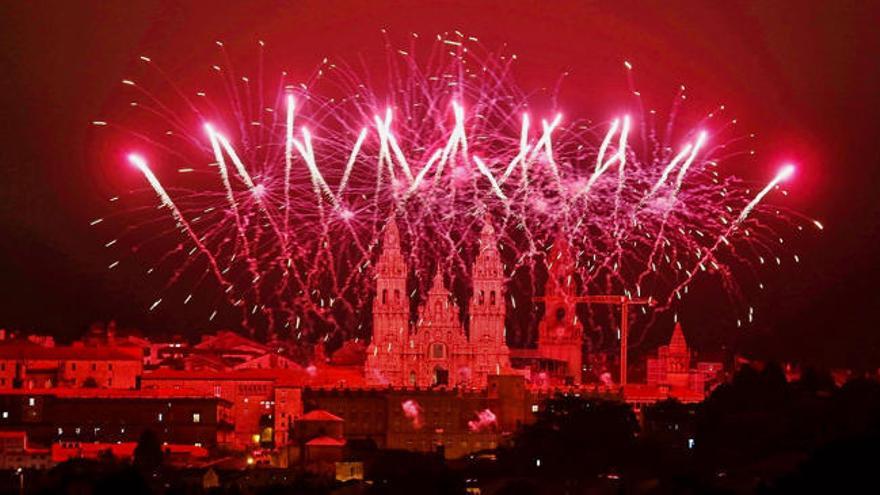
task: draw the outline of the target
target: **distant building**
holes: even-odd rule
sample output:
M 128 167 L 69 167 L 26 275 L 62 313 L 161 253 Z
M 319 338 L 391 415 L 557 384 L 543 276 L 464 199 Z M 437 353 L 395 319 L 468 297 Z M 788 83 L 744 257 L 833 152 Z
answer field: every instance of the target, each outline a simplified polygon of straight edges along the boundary
M 38 444 L 46 446 L 59 442 L 104 443 L 136 442 L 144 430 L 151 429 L 164 441 L 173 444 L 184 444 L 212 449 L 219 446 L 231 446 L 232 418 L 229 411 L 230 403 L 223 399 L 194 391 L 166 389 L 157 390 L 69 389 L 12 390 L 0 391 L 0 430 L 15 430 L 26 431 L 29 439 Z
M 397 388 L 377 388 L 356 390 L 312 387 L 303 390 L 303 402 L 306 410 L 332 414 L 344 421 L 344 435 L 347 442 L 371 442 L 380 448 L 442 453 L 447 458 L 457 458 L 479 450 L 494 448 L 501 442 L 504 435 L 533 420 L 534 414 L 531 410 L 531 397 L 521 376 L 489 376 L 488 388 L 479 391 L 469 390 Z
M 494 229 L 487 218 L 482 228 L 479 250 L 473 268 L 473 295 L 468 306 L 469 320 L 469 334 L 465 335 L 458 308 L 444 284 L 442 272 L 439 267 L 424 304 L 419 308 L 417 324 L 410 326 L 410 299 L 406 284 L 408 268 L 401 252 L 399 231 L 395 220 L 391 219 L 386 227 L 381 255 L 376 266 L 376 293 L 373 305 L 373 335 L 367 354 L 365 374 L 369 384 L 416 387 L 448 386 L 481 388 L 486 386 L 488 376 L 500 374 L 509 370 L 509 350 L 505 342 L 506 335 L 504 326 L 506 303 L 501 260 L 497 249 Z
M 671 337 L 668 344 L 659 347 L 656 356 L 647 358 L 647 385 L 667 388 L 671 390 L 685 390 L 698 394 L 700 401 L 705 394 L 707 387 L 723 369 L 723 364 L 719 362 L 699 362 L 692 366 L 692 355 L 687 343 L 680 323 L 676 323 Z
M 230 413 L 234 420 L 234 429 L 230 446 L 239 449 L 256 446 L 270 447 L 285 443 L 290 422 L 301 414 L 302 408 L 298 388 L 283 385 L 285 381 L 297 382 L 296 376 L 281 370 L 255 370 L 217 371 L 158 370 L 144 375 L 142 385 L 144 390 L 195 390 L 204 395 L 220 398 L 231 403 Z
M 88 347 L 83 345 L 46 347 L 29 341 L 15 340 L 0 343 L 0 389 L 28 389 L 62 387 L 98 387 L 124 389 L 136 388 L 143 369 L 143 356 L 139 349 L 131 347 Z
M 558 238 L 554 243 L 547 260 L 548 277 L 544 291 L 544 315 L 538 326 L 538 334 L 537 353 L 540 358 L 563 363 L 565 368 L 553 371 L 554 374 L 561 375 L 566 382 L 576 385 L 580 384 L 582 379 L 583 345 L 582 327 L 578 320 L 575 312 L 577 291 L 572 275 L 575 271 L 574 261 L 567 242 Z

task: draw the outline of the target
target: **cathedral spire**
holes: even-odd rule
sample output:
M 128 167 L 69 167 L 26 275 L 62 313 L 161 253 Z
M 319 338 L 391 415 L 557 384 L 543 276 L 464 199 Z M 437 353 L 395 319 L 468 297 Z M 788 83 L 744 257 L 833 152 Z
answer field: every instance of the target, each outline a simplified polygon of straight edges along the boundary
M 676 322 L 673 332 L 670 339 L 669 344 L 670 349 L 687 349 L 687 343 L 684 335 L 683 334 L 683 330 L 680 322 Z
M 442 292 L 446 292 L 445 286 L 444 286 L 442 270 L 440 267 L 438 267 L 435 274 L 430 292 L 433 293 Z
M 392 214 L 389 218 L 388 222 L 386 225 L 383 240 L 383 250 L 386 252 L 390 250 L 400 250 L 400 235 L 398 226 L 395 218 Z

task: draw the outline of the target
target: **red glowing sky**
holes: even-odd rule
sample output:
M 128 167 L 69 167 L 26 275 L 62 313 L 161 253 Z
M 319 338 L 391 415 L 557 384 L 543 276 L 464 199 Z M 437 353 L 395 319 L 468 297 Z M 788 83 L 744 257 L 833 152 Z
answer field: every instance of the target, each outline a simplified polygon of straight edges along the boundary
M 619 111 L 627 95 L 622 60 L 633 62 L 641 91 L 660 111 L 666 107 L 679 83 L 687 85 L 696 113 L 725 102 L 743 123 L 743 132 L 756 132 L 760 136 L 757 159 L 745 166 L 754 168 L 756 178 L 767 177 L 783 159 L 795 159 L 800 167 L 787 202 L 827 225 L 824 237 L 804 241 L 802 272 L 781 274 L 779 282 L 756 303 L 760 310 L 776 307 L 765 322 L 777 335 L 762 339 L 776 352 L 783 335 L 802 335 L 803 351 L 818 354 L 825 346 L 829 327 L 847 327 L 834 332 L 842 350 L 875 346 L 880 340 L 866 329 L 876 297 L 872 288 L 878 274 L 874 258 L 880 209 L 875 198 L 878 169 L 877 123 L 878 39 L 867 2 L 721 2 L 615 2 L 611 5 L 582 2 L 404 2 L 245 2 L 234 7 L 208 2 L 155 1 L 86 6 L 57 1 L 53 7 L 8 3 L 0 8 L 0 96 L 5 122 L 0 157 L 5 173 L 0 190 L 1 260 L 0 324 L 74 334 L 91 320 L 116 316 L 128 324 L 149 328 L 186 327 L 192 323 L 182 315 L 145 315 L 151 296 L 143 294 L 129 273 L 106 274 L 107 258 L 87 221 L 104 213 L 104 199 L 118 187 L 132 187 L 137 175 L 121 176 L 87 123 L 120 105 L 119 80 L 132 75 L 138 55 L 147 54 L 184 79 L 202 77 L 216 58 L 213 41 L 219 38 L 241 56 L 259 39 L 266 40 L 271 58 L 292 70 L 309 70 L 325 56 L 382 58 L 380 27 L 399 38 L 413 31 L 428 35 L 457 28 L 493 48 L 505 43 L 522 60 L 516 74 L 527 88 L 553 83 L 560 72 L 572 71 L 562 93 L 562 106 L 579 115 L 602 120 Z M 710 321 L 710 315 L 693 315 L 695 325 Z

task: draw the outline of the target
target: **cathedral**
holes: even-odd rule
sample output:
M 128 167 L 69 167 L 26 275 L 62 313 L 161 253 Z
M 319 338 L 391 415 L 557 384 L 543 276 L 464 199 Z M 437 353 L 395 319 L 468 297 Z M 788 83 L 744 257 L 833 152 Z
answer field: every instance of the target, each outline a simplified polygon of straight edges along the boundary
M 445 287 L 442 272 L 438 269 L 423 305 L 419 308 L 417 322 L 410 325 L 410 299 L 406 287 L 408 269 L 400 247 L 400 233 L 393 217 L 386 226 L 381 253 L 376 266 L 376 294 L 373 304 L 373 336 L 367 352 L 366 377 L 371 384 L 404 387 L 432 387 L 436 386 L 485 388 L 489 375 L 498 374 L 509 370 L 509 350 L 505 342 L 505 296 L 502 265 L 496 244 L 495 231 L 487 218 L 480 234 L 479 250 L 471 272 L 473 294 L 468 306 L 469 334 L 465 334 L 459 311 L 449 290 Z
M 548 277 L 544 290 L 545 313 L 538 327 L 538 356 L 545 360 L 562 363 L 561 375 L 573 384 L 577 385 L 581 384 L 583 352 L 583 332 L 575 311 L 577 291 L 573 276 L 575 269 L 574 262 L 569 244 L 559 237 L 552 246 L 547 262 Z

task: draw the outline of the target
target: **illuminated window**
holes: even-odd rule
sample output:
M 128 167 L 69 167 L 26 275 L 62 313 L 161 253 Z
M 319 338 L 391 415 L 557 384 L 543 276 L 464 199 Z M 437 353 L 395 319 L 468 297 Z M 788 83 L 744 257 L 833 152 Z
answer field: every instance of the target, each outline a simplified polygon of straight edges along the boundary
M 538 404 L 534 404 L 531 406 L 531 410 L 534 414 L 535 413 L 539 412 L 539 406 Z
M 193 423 L 200 423 L 200 413 L 193 413 L 192 417 L 193 419 Z
M 31 406 L 35 406 L 35 398 L 31 397 L 29 398 L 28 399 L 28 405 Z
M 2 417 L 3 419 L 7 419 L 9 416 L 9 415 L 8 411 L 3 411 L 2 413 Z
M 163 421 L 163 413 L 159 412 L 161 413 L 158 413 L 158 421 Z

